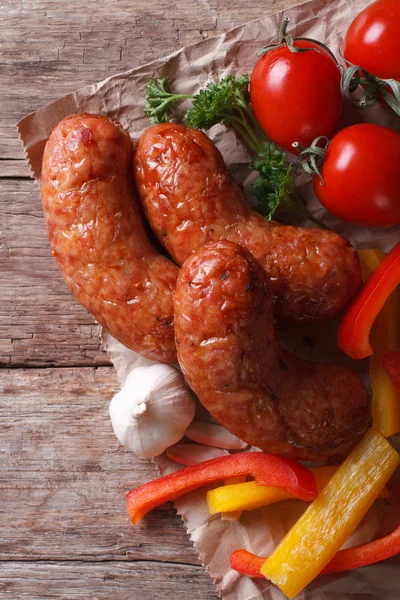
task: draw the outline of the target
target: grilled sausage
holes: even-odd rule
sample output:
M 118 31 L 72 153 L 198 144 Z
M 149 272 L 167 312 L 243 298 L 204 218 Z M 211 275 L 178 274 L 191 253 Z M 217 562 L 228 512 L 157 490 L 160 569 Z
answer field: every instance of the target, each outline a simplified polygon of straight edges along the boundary
M 209 138 L 202 132 L 179 125 L 168 123 L 148 128 L 141 137 L 134 152 L 134 167 L 135 179 L 144 210 L 157 237 L 177 263 L 181 264 L 207 241 L 228 239 L 246 247 L 259 261 L 269 276 L 271 290 L 274 297 L 274 313 L 281 323 L 311 323 L 337 315 L 353 296 L 361 282 L 361 271 L 357 254 L 347 241 L 336 233 L 313 228 L 283 226 L 274 222 L 267 223 L 260 214 L 250 208 L 241 190 L 231 177 L 219 151 Z
M 133 184 L 131 172 L 132 143 L 128 134 L 119 124 L 105 117 L 85 114 L 65 118 L 53 131 L 46 145 L 43 158 L 41 183 L 42 199 L 52 251 L 58 266 L 68 286 L 77 300 L 95 317 L 98 322 L 123 344 L 151 359 L 169 363 L 176 360 L 173 325 L 173 297 L 179 268 L 157 252 L 150 243 L 139 207 L 133 194 Z
M 247 249 L 228 241 L 207 243 L 186 261 L 180 272 L 174 301 L 175 311 L 175 332 L 179 363 L 190 386 L 203 404 L 219 422 L 241 439 L 266 451 L 293 458 L 319 461 L 342 458 L 361 437 L 370 423 L 371 415 L 370 402 L 363 384 L 356 373 L 343 367 L 310 363 L 297 358 L 281 348 L 276 339 L 273 320 L 272 299 L 265 271 Z

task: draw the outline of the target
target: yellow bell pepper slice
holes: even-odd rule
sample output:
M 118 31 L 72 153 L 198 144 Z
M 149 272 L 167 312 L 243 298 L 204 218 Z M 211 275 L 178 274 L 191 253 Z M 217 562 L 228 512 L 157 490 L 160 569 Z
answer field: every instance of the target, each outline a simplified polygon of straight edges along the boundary
M 269 486 L 261 486 L 252 481 L 244 483 L 233 484 L 231 479 L 224 486 L 215 488 L 207 493 L 207 501 L 210 514 L 225 513 L 229 514 L 243 511 L 255 509 L 284 500 L 294 498 L 283 489 Z M 324 466 L 311 469 L 315 475 L 318 491 L 321 492 L 339 468 L 335 466 Z M 390 497 L 390 491 L 385 487 L 379 497 Z
M 270 486 L 259 486 L 253 481 L 244 483 L 219 487 L 207 492 L 207 499 L 209 514 L 213 514 L 255 509 L 266 505 L 291 498 L 293 497 L 283 489 Z
M 221 513 L 221 518 L 223 521 L 234 522 L 239 520 L 243 510 L 230 510 L 230 509 L 226 511 L 217 511 Z M 240 485 L 246 482 L 246 476 L 237 476 L 239 477 L 234 477 L 224 481 L 224 488 L 232 486 Z
M 400 431 L 400 395 L 392 384 L 388 375 L 381 362 L 384 354 L 390 350 L 400 349 L 400 304 L 397 290 L 390 295 L 378 316 L 371 330 L 371 344 L 374 352 L 369 361 L 369 369 L 372 391 L 372 406 L 373 428 L 386 438 Z M 380 249 L 365 249 L 358 252 L 361 261 L 363 282 L 365 282 L 386 256 Z
M 280 588 L 283 593 L 292 598 L 303 590 L 329 562 L 355 529 L 387 482 L 400 462 L 400 456 L 388 442 L 378 433 L 371 428 L 339 468 L 328 484 L 307 509 L 265 562 L 261 570 L 262 574 Z

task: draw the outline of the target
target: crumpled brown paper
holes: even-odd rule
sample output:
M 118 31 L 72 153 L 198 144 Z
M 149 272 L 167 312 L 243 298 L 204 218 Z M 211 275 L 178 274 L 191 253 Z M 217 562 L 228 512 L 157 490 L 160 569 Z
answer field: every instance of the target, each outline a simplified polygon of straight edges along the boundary
M 256 50 L 275 41 L 283 14 L 290 18 L 290 34 L 323 40 L 339 58 L 343 37 L 353 17 L 368 4 L 370 0 L 313 0 L 295 8 L 260 19 L 234 29 L 218 38 L 210 39 L 182 49 L 169 56 L 79 90 L 38 110 L 21 121 L 18 128 L 32 172 L 36 177 L 40 176 L 42 155 L 45 142 L 54 126 L 67 115 L 83 112 L 104 113 L 121 122 L 135 140 L 149 124 L 143 110 L 145 83 L 153 77 L 171 77 L 178 92 L 195 93 L 209 81 L 231 73 L 237 75 L 252 71 Z M 229 552 L 241 547 L 262 555 L 268 555 L 296 517 L 295 503 L 288 502 L 245 513 L 237 523 L 221 521 L 218 516 L 210 517 L 207 510 L 204 490 L 198 490 L 180 499 L 175 503 L 203 563 L 215 581 L 221 597 L 227 600 L 283 600 L 285 596 L 267 581 L 254 581 L 240 576 L 229 568 Z M 397 600 L 400 595 L 400 584 L 397 573 L 400 560 L 393 559 L 382 564 L 339 575 L 321 576 L 298 596 L 298 600 L 345 600 L 356 597 L 365 600 Z M 280 333 L 281 343 L 299 356 L 312 360 L 350 364 L 335 346 L 335 322 L 323 328 L 302 328 Z M 312 212 L 326 223 L 349 238 L 358 248 L 375 246 L 387 251 L 400 239 L 400 227 L 385 229 L 367 229 L 343 223 L 326 213 L 313 196 L 307 178 L 299 176 L 298 185 Z M 248 153 L 232 131 L 216 125 L 210 133 L 236 178 L 247 187 L 248 172 L 245 166 L 249 158 Z M 387 506 L 384 501 L 378 501 L 354 537 L 354 543 L 360 543 L 390 530 L 396 523 L 396 505 Z M 152 363 L 127 349 L 105 333 L 105 345 L 122 383 L 132 368 Z M 384 106 L 378 105 L 365 111 L 358 111 L 347 104 L 341 125 L 364 121 L 374 122 L 400 130 L 400 120 Z M 163 455 L 155 460 L 162 475 L 180 467 Z M 368 385 L 366 361 L 359 361 L 357 367 Z

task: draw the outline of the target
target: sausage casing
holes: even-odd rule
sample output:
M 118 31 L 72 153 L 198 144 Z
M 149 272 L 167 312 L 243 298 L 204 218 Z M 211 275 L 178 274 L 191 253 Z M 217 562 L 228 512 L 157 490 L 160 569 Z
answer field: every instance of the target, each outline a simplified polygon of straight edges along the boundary
M 343 367 L 312 363 L 298 359 L 280 347 L 275 336 L 271 295 L 265 271 L 247 249 L 228 241 L 207 243 L 186 261 L 179 274 L 175 299 L 175 332 L 179 363 L 190 386 L 213 416 L 233 433 L 248 443 L 266 451 L 297 459 L 316 460 L 338 459 L 344 456 L 361 437 L 370 423 L 371 415 L 370 402 L 363 384 L 356 373 Z
M 134 170 L 136 183 L 144 210 L 157 237 L 177 263 L 181 264 L 195 251 L 208 241 L 227 239 L 246 247 L 259 261 L 268 274 L 273 295 L 275 316 L 283 323 L 311 323 L 337 315 L 353 296 L 362 281 L 358 256 L 347 240 L 337 233 L 318 229 L 284 226 L 274 222 L 267 223 L 261 215 L 250 208 L 241 190 L 230 175 L 219 150 L 203 132 L 172 123 L 167 123 L 148 128 L 139 140 L 134 153 Z
M 66 118 L 54 129 L 46 145 L 43 158 L 41 185 L 42 199 L 49 238 L 55 260 L 68 286 L 77 300 L 95 317 L 98 322 L 123 344 L 149 358 L 166 362 L 174 362 L 176 358 L 173 327 L 173 299 L 178 271 L 177 267 L 153 248 L 147 234 L 139 206 L 134 196 L 131 172 L 132 143 L 128 134 L 119 124 L 103 116 L 83 114 Z

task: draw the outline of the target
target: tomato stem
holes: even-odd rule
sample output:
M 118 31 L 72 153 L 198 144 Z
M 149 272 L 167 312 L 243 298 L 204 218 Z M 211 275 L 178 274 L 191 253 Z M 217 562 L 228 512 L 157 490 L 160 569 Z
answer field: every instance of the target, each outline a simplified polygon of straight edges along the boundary
M 341 80 L 341 87 L 342 95 L 354 106 L 361 109 L 365 109 L 373 106 L 380 97 L 383 97 L 387 104 L 393 109 L 396 114 L 400 116 L 400 82 L 393 79 L 381 79 L 374 76 L 364 69 L 359 66 L 355 65 L 349 63 L 349 67 L 343 70 Z M 361 98 L 354 97 L 353 95 L 360 86 L 365 89 Z
M 282 22 L 279 31 L 279 37 L 278 35 L 279 44 L 283 44 L 285 42 L 286 34 L 287 27 L 289 22 L 289 18 L 287 17 L 285 17 Z
M 295 141 L 292 145 L 295 149 L 299 151 L 298 164 L 299 162 L 305 172 L 310 175 L 317 175 L 323 184 L 324 182 L 320 169 L 326 154 L 327 148 L 330 142 L 326 136 L 318 136 L 313 142 L 309 148 L 305 148 Z M 324 146 L 321 146 L 321 140 L 325 140 Z
M 286 46 L 291 53 L 300 53 L 312 51 L 318 51 L 318 49 L 313 47 L 303 47 L 295 46 L 294 41 L 303 40 L 311 42 L 320 46 L 330 54 L 337 64 L 336 58 L 330 49 L 326 45 L 319 41 L 309 38 L 298 37 L 294 38 L 288 34 L 286 32 L 289 21 L 288 17 L 285 17 L 280 26 L 277 44 L 271 45 L 263 48 L 256 52 L 257 56 L 261 56 L 269 51 Z

